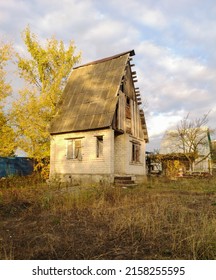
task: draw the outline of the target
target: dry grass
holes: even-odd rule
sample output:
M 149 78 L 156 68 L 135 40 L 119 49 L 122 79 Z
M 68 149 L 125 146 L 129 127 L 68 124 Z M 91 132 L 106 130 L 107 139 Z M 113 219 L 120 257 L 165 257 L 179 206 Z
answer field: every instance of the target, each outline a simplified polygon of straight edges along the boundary
M 171 182 L 163 180 L 150 180 L 145 185 L 130 189 L 91 186 L 87 189 L 78 191 L 64 190 L 54 186 L 50 187 L 34 177 L 14 178 L 0 181 L 0 259 L 216 259 L 216 179 L 206 180 L 195 180 Z

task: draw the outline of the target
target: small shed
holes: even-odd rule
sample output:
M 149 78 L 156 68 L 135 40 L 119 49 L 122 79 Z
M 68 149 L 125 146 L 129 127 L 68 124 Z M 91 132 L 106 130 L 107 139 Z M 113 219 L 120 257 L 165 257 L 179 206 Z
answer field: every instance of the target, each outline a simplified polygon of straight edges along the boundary
M 34 163 L 33 159 L 26 157 L 0 157 L 0 177 L 14 176 L 16 175 L 23 176 L 30 175 L 33 173 L 34 167 Z
M 106 181 L 112 183 L 116 177 L 121 176 L 133 177 L 134 181 L 143 181 L 146 176 L 145 153 L 145 147 L 148 140 L 147 128 L 143 109 L 141 107 L 142 102 L 139 90 L 135 85 L 137 81 L 137 77 L 132 58 L 136 53 L 132 50 L 99 60 L 74 68 L 65 88 L 54 118 L 50 127 L 51 142 L 50 171 L 50 176 L 59 176 L 64 180 L 72 181 L 72 183 L 85 183 Z
M 191 162 L 194 162 L 197 156 L 193 153 L 170 153 L 168 154 L 150 154 L 147 156 L 148 174 L 149 175 L 162 175 L 168 177 L 181 177 L 186 175 L 190 169 Z
M 160 154 L 164 154 L 168 156 L 173 154 L 192 155 L 194 156 L 186 159 L 190 163 L 186 166 L 188 171 L 199 172 L 207 172 L 211 173 L 212 171 L 211 143 L 209 128 L 205 127 L 194 128 L 186 129 L 185 135 L 184 133 L 180 134 L 178 130 L 170 130 L 166 131 L 162 140 L 160 150 Z M 188 134 L 191 137 L 187 137 Z

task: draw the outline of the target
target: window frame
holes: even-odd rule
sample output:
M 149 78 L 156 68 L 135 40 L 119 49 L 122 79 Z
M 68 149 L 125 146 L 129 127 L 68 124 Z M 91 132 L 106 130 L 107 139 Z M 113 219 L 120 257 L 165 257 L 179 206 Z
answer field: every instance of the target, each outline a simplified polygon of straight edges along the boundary
M 103 135 L 99 135 L 95 136 L 96 138 L 96 157 L 97 159 L 102 158 L 103 158 L 104 144 L 104 139 Z
M 141 163 L 141 144 L 139 142 L 131 141 L 132 146 L 131 147 L 131 162 L 134 163 Z
M 67 140 L 66 151 L 66 158 L 69 160 L 82 160 L 82 143 L 81 138 L 71 138 L 67 139 L 64 140 Z

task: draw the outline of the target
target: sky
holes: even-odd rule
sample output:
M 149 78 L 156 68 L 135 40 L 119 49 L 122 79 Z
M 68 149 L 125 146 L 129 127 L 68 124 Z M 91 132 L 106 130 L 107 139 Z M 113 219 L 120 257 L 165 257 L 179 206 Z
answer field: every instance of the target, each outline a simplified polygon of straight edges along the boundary
M 67 45 L 70 40 L 74 41 L 78 51 L 82 52 L 82 64 L 119 53 L 134 49 L 136 54 L 133 60 L 138 79 L 136 86 L 140 88 L 149 136 L 149 143 L 146 150 L 153 151 L 159 148 L 161 139 L 165 131 L 173 128 L 189 113 L 192 118 L 198 118 L 209 112 L 209 126 L 215 129 L 216 109 L 216 5 L 215 0 L 125 0 L 35 0 L 0 0 L 0 40 L 13 42 L 15 49 L 24 53 L 25 47 L 20 34 L 28 24 L 32 32 L 38 36 L 39 41 L 43 42 L 54 35 Z M 12 83 L 19 84 L 14 78 Z M 214 140 L 216 135 L 211 135 Z

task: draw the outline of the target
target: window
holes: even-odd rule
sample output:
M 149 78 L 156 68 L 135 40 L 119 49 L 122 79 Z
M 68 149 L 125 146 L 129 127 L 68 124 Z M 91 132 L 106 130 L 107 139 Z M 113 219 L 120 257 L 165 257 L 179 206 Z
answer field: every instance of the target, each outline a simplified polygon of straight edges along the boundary
M 120 87 L 120 89 L 123 93 L 124 91 L 124 85 L 123 80 Z
M 96 139 L 96 157 L 99 158 L 103 156 L 103 136 L 97 136 Z
M 128 97 L 126 97 L 126 118 L 131 119 L 131 113 L 130 98 Z
M 81 148 L 81 140 L 79 139 L 69 139 L 67 142 L 67 158 L 70 159 L 77 159 L 81 160 L 82 159 Z
M 130 106 L 130 99 L 127 95 L 126 97 L 126 105 L 129 106 Z
M 140 144 L 138 143 L 132 142 L 132 162 L 139 163 L 140 161 L 140 149 L 141 151 L 140 147 Z
M 126 132 L 130 134 L 132 134 L 131 127 L 131 109 L 130 102 L 130 98 L 126 96 L 126 105 L 125 109 L 126 119 Z

